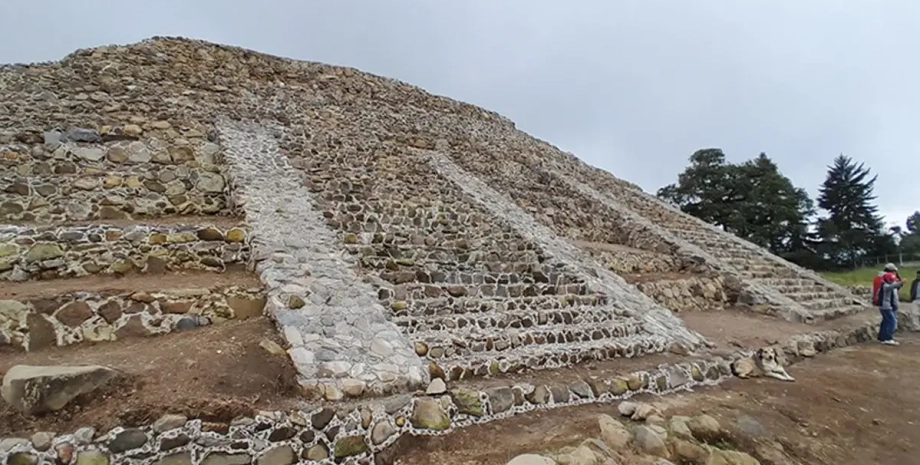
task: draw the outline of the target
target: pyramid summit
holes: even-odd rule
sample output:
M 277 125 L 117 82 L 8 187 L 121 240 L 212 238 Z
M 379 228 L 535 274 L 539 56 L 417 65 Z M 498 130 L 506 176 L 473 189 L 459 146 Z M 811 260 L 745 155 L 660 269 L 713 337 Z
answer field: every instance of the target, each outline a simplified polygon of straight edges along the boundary
M 615 371 L 625 359 L 654 366 L 664 357 L 703 357 L 716 343 L 680 315 L 713 310 L 766 315 L 784 323 L 819 324 L 858 314 L 869 307 L 844 289 L 676 209 L 631 185 L 517 129 L 510 120 L 488 110 L 431 94 L 408 84 L 346 68 L 280 58 L 248 50 L 181 38 L 153 38 L 136 44 L 80 50 L 55 63 L 3 66 L 0 73 L 0 279 L 5 282 L 0 309 L 0 343 L 32 357 L 62 347 L 91 351 L 102 366 L 107 352 L 131 341 L 170 338 L 171 344 L 219 333 L 221 326 L 271 323 L 272 332 L 259 345 L 279 355 L 260 365 L 289 364 L 303 399 L 330 403 L 382 398 L 429 389 L 437 377 L 452 389 L 454 406 L 446 411 L 479 418 L 542 401 L 557 404 L 624 394 L 572 386 L 513 396 L 503 411 L 504 391 L 466 397 L 456 391 L 516 376 L 542 376 L 595 363 Z M 658 382 L 647 373 L 627 386 L 631 391 L 662 390 L 718 379 L 725 371 L 703 363 L 673 369 Z M 423 399 L 393 410 L 415 419 L 410 428 L 437 430 L 440 421 Z M 392 443 L 371 438 L 372 425 L 357 413 L 370 441 L 354 457 Z M 304 455 L 321 443 L 313 438 L 298 443 Z

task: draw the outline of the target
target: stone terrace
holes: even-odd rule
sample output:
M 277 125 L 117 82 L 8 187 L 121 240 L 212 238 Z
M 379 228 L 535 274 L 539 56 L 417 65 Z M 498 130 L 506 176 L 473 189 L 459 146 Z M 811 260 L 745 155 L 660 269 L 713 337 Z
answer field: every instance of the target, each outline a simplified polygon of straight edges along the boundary
M 245 272 L 244 267 L 250 261 L 249 228 L 230 207 L 226 177 L 220 166 L 218 145 L 209 141 L 199 125 L 173 126 L 168 119 L 157 119 L 151 109 L 125 87 L 123 95 L 89 80 L 70 80 L 68 68 L 40 68 L 4 69 L 0 134 L 0 282 L 0 344 L 32 352 L 84 342 L 103 342 L 189 330 L 232 319 L 261 317 L 265 301 L 260 283 Z M 122 106 L 132 108 L 131 116 L 118 116 Z

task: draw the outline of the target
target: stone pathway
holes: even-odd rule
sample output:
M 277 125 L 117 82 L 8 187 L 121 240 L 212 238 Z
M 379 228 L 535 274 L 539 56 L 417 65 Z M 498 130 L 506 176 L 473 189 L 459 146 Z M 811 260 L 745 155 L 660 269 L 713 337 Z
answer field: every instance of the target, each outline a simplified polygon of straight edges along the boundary
M 328 228 L 296 171 L 279 149 L 275 138 L 263 127 L 223 121 L 217 124 L 235 195 L 234 202 L 241 205 L 253 230 L 252 248 L 257 271 L 268 290 L 267 312 L 274 318 L 291 347 L 289 353 L 301 377 L 301 383 L 330 400 L 369 394 L 383 394 L 427 385 L 428 374 L 409 342 L 385 316 L 386 310 L 377 302 L 375 290 L 357 276 L 349 257 L 343 251 L 335 234 Z

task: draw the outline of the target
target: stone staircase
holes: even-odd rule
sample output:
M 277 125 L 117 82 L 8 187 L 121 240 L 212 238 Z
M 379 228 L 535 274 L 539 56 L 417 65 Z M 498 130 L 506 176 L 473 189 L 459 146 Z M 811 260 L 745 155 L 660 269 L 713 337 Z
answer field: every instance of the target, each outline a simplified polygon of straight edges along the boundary
M 678 339 L 691 347 L 700 341 L 672 317 L 665 324 L 643 313 L 642 305 L 655 306 L 654 300 L 625 300 L 622 291 L 641 296 L 635 289 L 620 283 L 598 287 L 578 263 L 582 258 L 564 259 L 554 245 L 577 251 L 547 230 L 542 237 L 489 207 L 491 199 L 476 199 L 440 165 L 427 163 L 426 157 L 401 147 L 379 147 L 377 156 L 369 157 L 345 147 L 339 149 L 289 151 L 290 157 L 282 155 L 271 130 L 284 137 L 285 129 L 225 122 L 218 126 L 227 154 L 237 200 L 255 226 L 254 255 L 260 257 L 259 271 L 265 281 L 280 279 L 278 293 L 269 285 L 269 306 L 292 348 L 291 355 L 306 385 L 316 384 L 327 399 L 334 400 L 341 391 L 363 382 L 365 392 L 386 393 L 395 386 L 416 386 L 438 376 L 451 381 L 486 375 L 569 366 L 587 360 L 637 356 L 662 351 Z M 343 262 L 328 267 L 344 270 L 355 265 L 361 284 L 339 283 L 377 301 L 356 314 L 347 336 L 320 330 L 344 318 L 327 308 L 332 303 L 315 299 L 318 289 L 293 285 L 301 271 L 285 268 L 292 278 L 284 279 L 270 268 L 287 265 L 288 259 L 277 254 L 282 241 L 299 263 L 311 263 L 317 259 L 288 244 L 293 240 L 275 233 L 282 231 L 277 214 L 284 215 L 287 228 L 310 232 L 313 246 L 346 251 Z M 381 320 L 379 332 L 399 331 L 384 337 L 361 331 L 361 320 Z M 331 296 L 345 290 L 331 281 L 325 284 Z M 311 307 L 291 305 L 292 299 L 306 299 Z M 429 367 L 421 378 L 417 368 L 420 361 Z M 342 350 L 346 344 L 362 349 L 351 353 Z M 376 378 L 363 378 L 361 372 L 375 373 Z M 290 189 L 302 191 L 303 195 L 291 196 Z M 316 278 L 313 271 L 300 282 Z M 515 214 L 534 222 L 522 211 Z
M 812 272 L 801 268 L 769 253 L 763 249 L 680 212 L 665 203 L 646 194 L 630 189 L 622 189 L 610 194 L 620 199 L 630 208 L 653 221 L 674 236 L 699 248 L 714 257 L 720 265 L 737 274 L 745 282 L 755 286 L 772 290 L 797 307 L 794 313 L 785 312 L 787 317 L 804 318 L 808 322 L 833 319 L 867 310 L 868 306 L 845 289 L 824 279 Z

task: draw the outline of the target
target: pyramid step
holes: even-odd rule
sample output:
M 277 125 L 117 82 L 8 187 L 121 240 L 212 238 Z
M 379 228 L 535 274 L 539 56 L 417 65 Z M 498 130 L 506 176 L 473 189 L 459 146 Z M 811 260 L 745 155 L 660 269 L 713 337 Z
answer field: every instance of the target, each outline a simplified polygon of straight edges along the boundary
M 647 336 L 643 335 L 612 339 L 607 339 L 585 342 L 546 344 L 537 346 L 523 346 L 496 353 L 477 354 L 466 357 L 450 357 L 431 360 L 446 372 L 450 380 L 457 380 L 503 373 L 518 373 L 529 370 L 541 370 L 565 367 L 580 363 L 618 358 L 631 358 L 664 351 L 666 340 L 658 336 Z
M 627 318 L 611 308 L 592 306 L 579 306 L 553 310 L 537 310 L 531 309 L 495 311 L 480 313 L 435 315 L 420 317 L 397 317 L 390 320 L 409 334 L 428 331 L 461 331 L 473 329 L 482 330 L 494 329 L 508 331 L 519 329 L 553 327 L 564 327 L 568 325 L 607 325 L 613 322 L 622 322 Z
M 462 335 L 455 331 L 430 331 L 414 333 L 411 337 L 417 343 L 423 343 L 429 348 L 428 355 L 431 359 L 443 357 L 466 357 L 484 354 L 499 354 L 510 349 L 533 346 L 551 346 L 555 344 L 563 344 L 582 343 L 601 340 L 619 339 L 632 336 L 647 335 L 640 323 L 627 321 L 627 322 L 604 325 L 586 324 L 557 325 L 550 328 L 545 327 L 516 330 L 488 330 Z
M 841 307 L 847 307 L 851 305 L 852 299 L 844 298 L 832 298 L 828 299 L 818 299 L 802 301 L 799 301 L 800 304 L 810 310 L 826 310 Z
M 261 283 L 255 275 L 240 271 L 230 271 L 225 273 L 185 272 L 158 275 L 154 278 L 141 275 L 132 275 L 117 279 L 101 279 L 97 276 L 80 278 L 7 284 L 0 293 L 0 307 L 3 313 L 17 316 L 0 322 L 0 341 L 27 351 L 36 351 L 57 346 L 67 346 L 84 342 L 105 342 L 134 337 L 143 337 L 187 330 L 231 320 L 246 319 L 261 316 L 266 302 Z
M 65 222 L 87 220 L 102 220 L 107 218 L 156 217 L 180 214 L 230 214 L 223 176 L 197 167 L 159 167 L 159 176 L 152 178 L 149 171 L 120 172 L 93 168 L 93 173 L 14 176 L 0 176 L 0 204 L 6 205 L 0 216 L 1 223 L 39 222 L 46 224 L 61 224 Z
M 244 226 L 203 226 L 187 224 L 148 225 L 144 224 L 116 225 L 103 223 L 78 226 L 42 227 L 0 226 L 0 281 L 22 281 L 78 277 L 90 275 L 124 274 L 133 272 L 154 273 L 191 269 L 221 271 L 229 266 L 243 264 L 249 261 L 248 229 Z
M 507 298 L 487 298 L 463 296 L 455 297 L 424 298 L 415 300 L 394 300 L 390 299 L 382 300 L 382 304 L 390 308 L 393 317 L 416 317 L 458 315 L 472 315 L 493 312 L 503 312 L 517 310 L 533 310 L 542 311 L 561 310 L 581 306 L 587 306 L 606 305 L 610 303 L 610 298 L 602 295 L 568 295 L 543 295 L 531 297 Z

